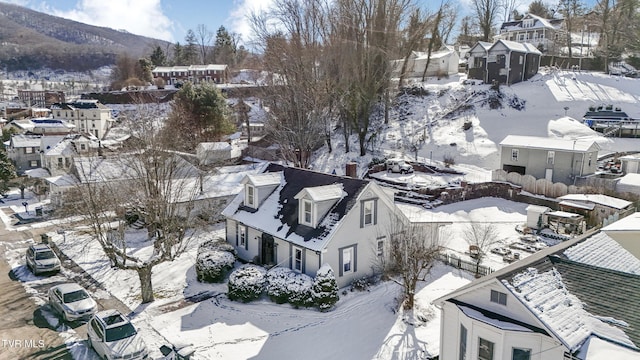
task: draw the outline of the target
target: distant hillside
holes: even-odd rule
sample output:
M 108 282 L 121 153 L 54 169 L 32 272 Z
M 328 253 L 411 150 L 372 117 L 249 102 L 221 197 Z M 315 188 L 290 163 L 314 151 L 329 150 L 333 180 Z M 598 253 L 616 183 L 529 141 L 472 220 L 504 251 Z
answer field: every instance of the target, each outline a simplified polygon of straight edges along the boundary
M 84 71 L 115 63 L 117 55 L 125 52 L 136 58 L 150 53 L 152 45 L 159 44 L 164 47 L 168 43 L 164 41 L 136 35 L 108 28 L 93 26 L 34 11 L 20 6 L 0 2 L 0 69 L 9 71 L 47 68 L 71 71 Z

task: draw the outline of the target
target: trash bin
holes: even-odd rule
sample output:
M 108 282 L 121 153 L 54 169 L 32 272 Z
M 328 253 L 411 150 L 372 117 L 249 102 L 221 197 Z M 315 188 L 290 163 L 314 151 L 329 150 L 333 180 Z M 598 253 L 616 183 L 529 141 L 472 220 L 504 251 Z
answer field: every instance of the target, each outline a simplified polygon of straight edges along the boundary
M 49 236 L 46 234 L 41 234 L 41 242 L 45 244 L 48 244 L 49 242 Z
M 36 207 L 35 210 L 36 216 L 42 216 L 43 214 L 43 208 L 41 207 Z

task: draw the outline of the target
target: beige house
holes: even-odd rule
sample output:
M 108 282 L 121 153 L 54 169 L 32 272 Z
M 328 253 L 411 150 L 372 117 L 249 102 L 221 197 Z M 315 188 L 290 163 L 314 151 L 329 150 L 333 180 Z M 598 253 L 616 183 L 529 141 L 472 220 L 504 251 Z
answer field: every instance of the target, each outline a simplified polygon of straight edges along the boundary
M 94 136 L 98 139 L 103 139 L 108 131 L 115 122 L 111 114 L 111 110 L 102 104 L 97 100 L 78 100 L 72 103 L 60 103 L 54 104 L 51 108 L 52 118 L 65 120 L 75 125 L 75 131 L 83 134 L 87 134 Z

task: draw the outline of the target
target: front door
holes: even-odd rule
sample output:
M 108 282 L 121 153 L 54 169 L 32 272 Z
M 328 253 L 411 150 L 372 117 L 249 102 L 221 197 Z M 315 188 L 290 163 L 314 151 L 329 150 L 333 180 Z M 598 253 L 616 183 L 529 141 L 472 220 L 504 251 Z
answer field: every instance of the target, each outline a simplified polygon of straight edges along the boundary
M 274 240 L 273 236 L 270 235 L 263 232 L 261 242 L 262 242 L 261 247 L 261 263 L 264 265 L 275 265 L 275 251 Z
M 545 179 L 549 181 L 552 181 L 553 177 L 553 169 L 546 169 L 545 175 Z

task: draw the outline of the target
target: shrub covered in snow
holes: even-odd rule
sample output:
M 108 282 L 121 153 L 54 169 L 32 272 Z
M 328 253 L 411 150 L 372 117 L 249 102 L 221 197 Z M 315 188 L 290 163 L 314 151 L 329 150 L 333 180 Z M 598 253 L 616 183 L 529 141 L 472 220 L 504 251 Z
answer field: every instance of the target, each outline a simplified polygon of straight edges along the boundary
M 290 279 L 287 284 L 287 290 L 289 297 L 289 303 L 297 307 L 308 307 L 314 305 L 314 299 L 312 295 L 312 290 L 314 282 L 312 278 L 305 274 L 295 273 Z
M 236 259 L 235 250 L 231 245 L 220 239 L 208 240 L 202 243 L 199 247 L 195 266 L 198 281 L 207 282 L 222 282 L 226 276 L 227 272 L 233 268 Z
M 280 267 L 275 267 L 268 271 L 266 275 L 266 279 L 267 283 L 266 287 L 267 293 L 271 300 L 279 304 L 285 303 L 289 300 L 289 296 L 287 288 L 287 284 L 290 279 L 294 274 L 291 270 L 286 268 Z
M 267 295 L 275 302 L 279 304 L 288 302 L 297 307 L 302 306 L 313 306 L 312 288 L 313 282 L 312 278 L 304 274 L 300 274 L 286 268 L 277 267 L 270 270 L 266 275 L 267 285 Z
M 334 273 L 328 264 L 324 264 L 317 272 L 313 283 L 312 292 L 314 303 L 321 311 L 326 311 L 333 307 L 339 299 L 338 294 L 338 288 Z
M 266 270 L 263 268 L 256 265 L 247 264 L 237 269 L 230 274 L 228 282 L 228 295 L 229 299 L 245 302 L 249 302 L 260 297 L 265 288 L 266 278 L 265 280 Z

